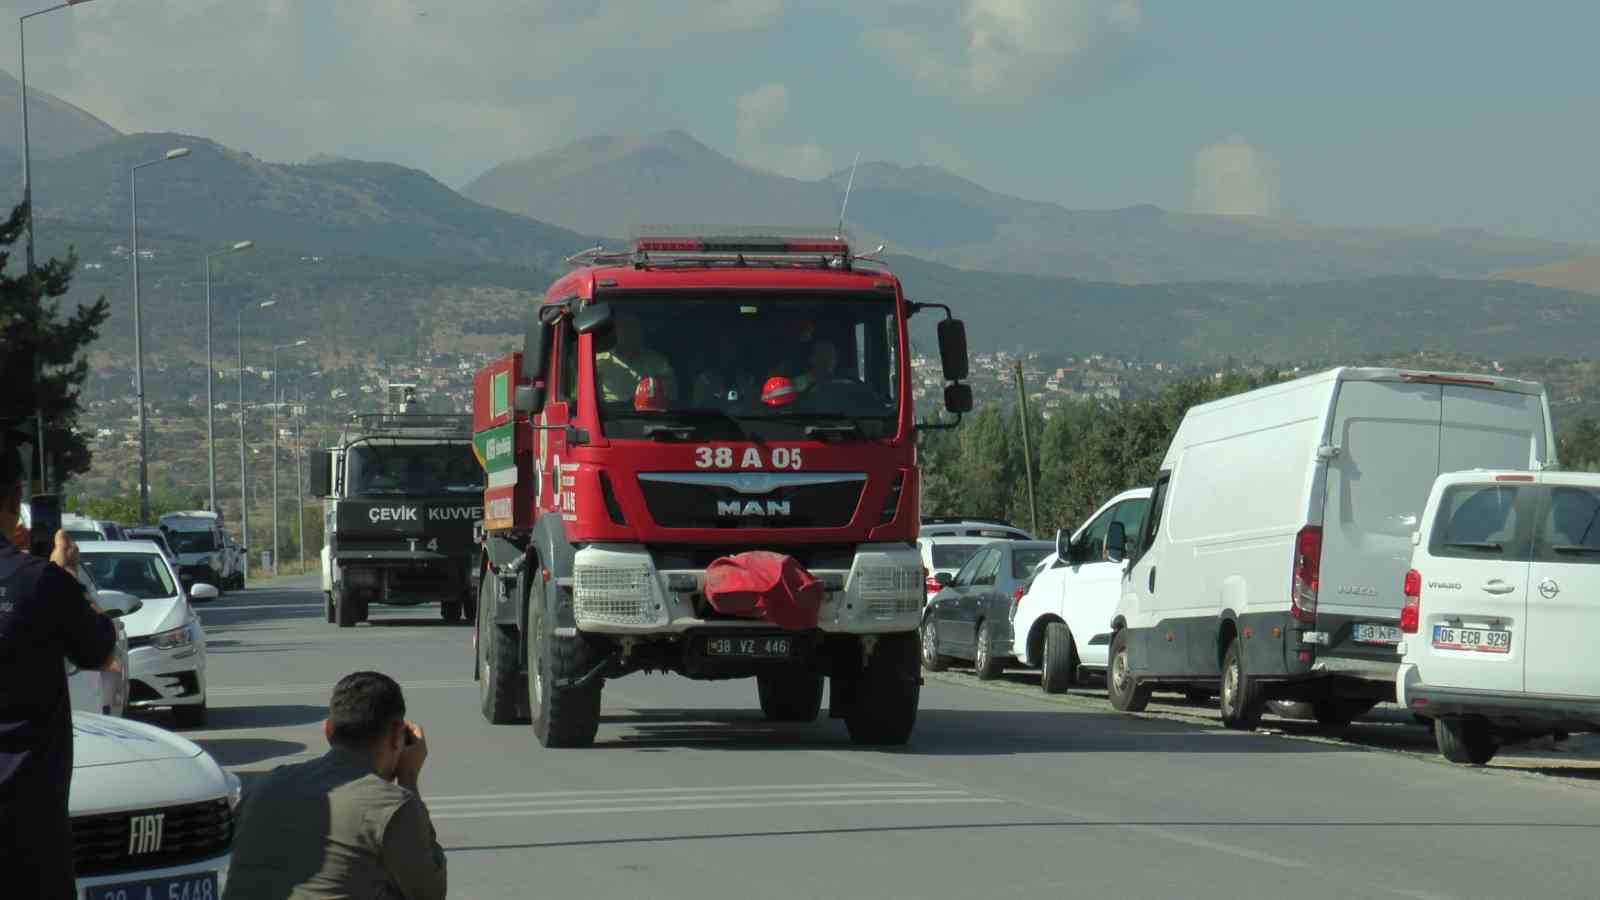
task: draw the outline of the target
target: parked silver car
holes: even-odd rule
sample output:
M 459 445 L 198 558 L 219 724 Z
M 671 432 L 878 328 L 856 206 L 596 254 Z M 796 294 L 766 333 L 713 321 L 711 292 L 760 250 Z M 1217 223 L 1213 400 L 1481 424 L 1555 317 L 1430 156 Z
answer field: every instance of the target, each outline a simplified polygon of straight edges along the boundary
M 1056 549 L 1052 542 L 1029 540 L 998 540 L 978 551 L 953 577 L 940 573 L 941 590 L 928 602 L 921 627 L 923 667 L 937 672 L 954 660 L 970 660 L 980 680 L 996 678 L 1011 659 L 1013 639 L 1009 613 L 1037 564 Z

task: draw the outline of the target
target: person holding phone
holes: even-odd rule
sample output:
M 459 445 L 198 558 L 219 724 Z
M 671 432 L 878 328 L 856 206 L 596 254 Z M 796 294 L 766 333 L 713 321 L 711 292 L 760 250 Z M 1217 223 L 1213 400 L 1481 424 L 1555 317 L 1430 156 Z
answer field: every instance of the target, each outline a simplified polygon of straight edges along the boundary
M 364 897 L 433 900 L 447 896 L 446 860 L 419 792 L 419 776 L 429 750 L 423 729 L 405 718 L 405 704 L 399 684 L 380 672 L 355 672 L 341 679 L 334 688 L 324 729 L 331 750 L 318 760 L 279 767 L 248 789 L 241 808 L 230 869 L 226 900 L 320 900 L 324 898 Z
M 11 540 L 0 541 L 0 859 L 6 860 L 5 890 L 9 897 L 68 898 L 75 896 L 68 798 L 72 766 L 71 709 L 63 657 L 83 669 L 105 669 L 114 664 L 115 624 L 93 605 L 75 576 L 79 550 L 64 531 L 34 522 L 34 546 L 45 540 L 51 551 L 48 559 L 24 551 Z M 15 535 L 21 515 L 22 472 L 17 454 L 0 444 L 0 535 Z

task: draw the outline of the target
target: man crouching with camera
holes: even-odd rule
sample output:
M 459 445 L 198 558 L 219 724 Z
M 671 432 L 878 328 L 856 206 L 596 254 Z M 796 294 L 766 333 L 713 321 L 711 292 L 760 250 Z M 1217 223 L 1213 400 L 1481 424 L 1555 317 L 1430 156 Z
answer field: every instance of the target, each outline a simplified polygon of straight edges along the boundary
M 278 767 L 248 789 L 242 805 L 226 895 L 229 900 L 323 900 L 327 898 L 397 898 L 431 900 L 447 896 L 446 863 L 427 810 L 418 792 L 418 779 L 428 751 L 423 729 L 405 719 L 406 708 L 399 684 L 378 672 L 356 672 L 341 679 L 334 689 L 324 730 L 332 749 L 318 760 Z

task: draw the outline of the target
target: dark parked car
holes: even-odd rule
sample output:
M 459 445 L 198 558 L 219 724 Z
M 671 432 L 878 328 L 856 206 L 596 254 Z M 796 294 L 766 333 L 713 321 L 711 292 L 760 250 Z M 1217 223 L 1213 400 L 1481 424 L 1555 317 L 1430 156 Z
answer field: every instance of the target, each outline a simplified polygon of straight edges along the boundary
M 997 677 L 1011 658 L 1013 644 L 1009 610 L 1022 585 L 1032 576 L 1036 565 L 1056 549 L 1052 542 L 1029 540 L 996 540 L 977 552 L 954 576 L 938 575 L 943 587 L 927 604 L 922 626 L 923 666 L 931 671 L 941 670 L 952 660 L 971 661 L 980 680 Z

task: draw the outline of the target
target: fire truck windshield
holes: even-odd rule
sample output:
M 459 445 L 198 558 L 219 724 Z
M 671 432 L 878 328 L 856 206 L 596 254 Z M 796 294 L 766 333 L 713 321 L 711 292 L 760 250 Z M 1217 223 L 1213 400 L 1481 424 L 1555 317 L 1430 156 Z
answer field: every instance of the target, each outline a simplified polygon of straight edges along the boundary
M 462 443 L 436 444 L 410 444 L 371 440 L 352 446 L 347 452 L 347 482 L 351 496 L 376 495 L 433 495 L 482 492 L 484 484 L 484 473 L 477 463 L 469 445 Z
M 825 435 L 840 438 L 884 438 L 895 434 L 901 391 L 897 382 L 901 345 L 894 297 L 880 294 L 729 292 L 688 295 L 612 295 L 613 327 L 594 339 L 596 389 L 605 433 L 614 438 L 795 439 Z

